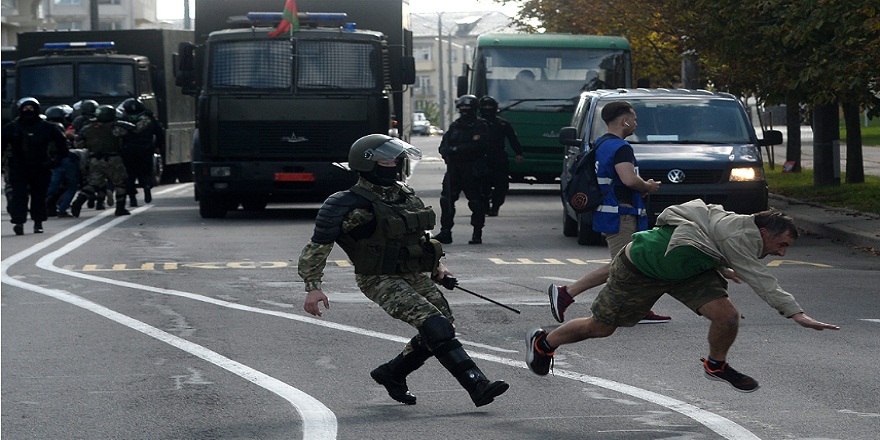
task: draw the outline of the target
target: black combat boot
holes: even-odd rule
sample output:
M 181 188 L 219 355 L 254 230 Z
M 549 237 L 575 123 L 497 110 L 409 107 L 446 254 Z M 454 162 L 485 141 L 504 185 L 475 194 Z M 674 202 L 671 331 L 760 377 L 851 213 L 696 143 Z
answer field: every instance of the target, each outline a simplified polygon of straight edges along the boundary
M 456 375 L 456 378 L 459 382 L 469 393 L 472 400 L 477 407 L 486 405 L 494 401 L 494 398 L 506 392 L 510 385 L 503 381 L 496 381 L 492 382 L 487 379 L 478 367 L 474 367 Z
M 470 241 L 467 243 L 472 244 L 482 244 L 482 228 L 479 228 L 475 227 L 473 231 L 472 237 Z
M 96 204 L 95 209 L 98 210 L 104 210 L 106 209 L 105 205 L 104 200 L 103 198 L 99 198 L 96 200 Z
M 494 401 L 494 398 L 502 394 L 509 388 L 508 384 L 502 381 L 490 382 L 476 365 L 456 338 L 454 328 L 447 318 L 440 316 L 436 316 L 427 319 L 423 325 L 419 327 L 420 335 L 436 358 L 456 379 L 469 394 L 472 400 L 477 407 L 486 405 Z
M 46 200 L 46 208 L 47 216 L 55 216 L 58 214 L 56 202 L 56 198 L 54 197 L 48 197 Z
M 443 244 L 451 244 L 453 241 L 452 237 L 451 230 L 447 229 L 441 229 L 441 231 L 436 235 L 432 237 L 438 241 Z
M 129 202 L 130 200 L 129 206 L 132 207 L 138 207 L 138 203 L 137 200 L 136 195 L 133 194 L 129 196 Z
M 151 193 L 151 189 L 148 185 L 143 187 L 144 195 L 144 202 L 147 203 L 151 203 L 152 199 Z
M 36 221 L 35 220 L 33 229 L 34 233 L 42 233 L 44 232 L 42 224 L 42 222 Z
M 17 223 L 18 224 L 14 224 L 14 228 L 13 228 L 15 235 L 24 235 L 24 228 L 23 224 Z
M 89 198 L 86 194 L 80 193 L 75 200 L 71 203 L 71 215 L 74 217 L 79 217 L 82 207 L 86 202 Z
M 127 210 L 125 208 L 125 196 L 124 194 L 120 196 L 118 195 L 116 196 L 115 211 L 115 216 L 123 216 L 132 214 Z
M 394 359 L 385 364 L 379 366 L 370 373 L 371 377 L 379 384 L 385 387 L 390 397 L 396 401 L 409 405 L 416 405 L 416 397 L 409 390 L 406 381 L 406 376 L 421 367 L 427 359 L 433 355 L 425 348 L 417 348 L 406 355 L 400 354 Z

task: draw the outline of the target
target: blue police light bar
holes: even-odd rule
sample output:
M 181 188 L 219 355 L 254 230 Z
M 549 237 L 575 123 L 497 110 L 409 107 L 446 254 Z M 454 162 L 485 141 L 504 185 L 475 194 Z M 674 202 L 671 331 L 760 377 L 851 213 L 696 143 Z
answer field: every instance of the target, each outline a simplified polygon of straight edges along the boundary
M 11 67 L 16 65 L 15 61 L 2 61 L 2 67 Z
M 341 23 L 347 19 L 347 13 L 320 13 L 298 12 L 297 17 L 302 24 L 322 24 Z M 283 17 L 283 13 L 269 12 L 248 12 L 247 19 L 254 22 L 260 21 L 265 22 L 280 22 Z
M 104 41 L 102 42 L 71 42 L 49 43 L 44 43 L 44 49 L 51 50 L 80 49 L 111 49 L 115 47 L 115 42 L 111 41 Z

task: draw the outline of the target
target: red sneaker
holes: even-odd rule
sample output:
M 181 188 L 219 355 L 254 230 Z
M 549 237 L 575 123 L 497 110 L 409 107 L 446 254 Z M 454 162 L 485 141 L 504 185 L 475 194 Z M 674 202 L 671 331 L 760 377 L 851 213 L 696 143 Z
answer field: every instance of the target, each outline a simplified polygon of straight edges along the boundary
M 568 306 L 570 306 L 575 300 L 568 294 L 566 286 L 557 286 L 551 284 L 548 289 L 548 292 L 552 314 L 555 320 L 560 323 L 564 322 L 564 313 Z

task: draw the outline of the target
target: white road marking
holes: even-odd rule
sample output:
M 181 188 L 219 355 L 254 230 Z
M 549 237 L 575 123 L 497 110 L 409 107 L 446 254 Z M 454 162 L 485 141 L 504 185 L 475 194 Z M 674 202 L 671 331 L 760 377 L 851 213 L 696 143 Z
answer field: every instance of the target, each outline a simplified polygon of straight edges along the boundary
M 406 343 L 410 338 L 397 336 L 309 317 L 237 304 L 197 294 L 130 283 L 76 272 L 53 265 L 56 259 L 70 252 L 126 218 L 121 217 L 98 228 L 61 248 L 39 259 L 37 265 L 43 269 L 79 278 L 130 288 L 186 298 L 228 308 L 278 317 L 352 333 L 400 343 Z M 726 418 L 682 401 L 643 389 L 609 380 L 560 369 L 554 369 L 554 375 L 608 389 L 658 405 L 679 413 L 694 420 L 728 440 L 759 440 L 759 438 L 745 428 Z M 306 400 L 313 399 L 286 384 L 194 344 L 171 335 L 66 292 L 48 289 L 19 282 L 6 275 L 7 268 L 24 257 L 7 264 L 11 260 L 26 252 L 30 255 L 47 246 L 40 243 L 32 248 L 3 261 L 3 282 L 29 286 L 24 288 L 45 290 L 49 296 L 56 297 L 54 292 L 61 292 L 59 299 L 70 302 L 74 299 L 95 307 L 95 311 L 105 310 L 114 315 L 145 327 L 144 331 L 159 332 L 154 337 L 172 344 L 179 341 L 185 346 L 194 350 L 194 354 L 201 357 L 197 352 L 203 350 L 225 361 L 222 367 L 280 395 L 287 389 Z M 324 437 L 303 435 L 305 439 L 320 438 L 335 438 L 337 426 L 335 416 L 331 411 L 325 420 L 318 411 L 303 413 L 310 408 L 301 408 L 293 404 L 304 418 L 304 432 L 308 421 L 320 426 L 320 422 L 325 423 L 325 429 L 332 429 L 332 436 L 318 432 L 313 433 Z M 471 357 L 516 368 L 527 368 L 523 361 L 487 354 L 471 352 Z M 233 371 L 233 367 L 242 367 L 260 377 L 253 377 L 242 372 Z M 270 383 L 282 388 L 277 391 L 266 387 Z M 80 229 L 97 217 L 70 229 Z M 60 240 L 60 235 L 69 235 L 67 230 L 52 237 Z M 135 214 L 141 212 L 145 207 L 131 212 Z M 319 401 L 313 401 L 319 406 L 325 408 Z
M 860 320 L 868 322 L 880 323 L 880 319 L 860 319 Z

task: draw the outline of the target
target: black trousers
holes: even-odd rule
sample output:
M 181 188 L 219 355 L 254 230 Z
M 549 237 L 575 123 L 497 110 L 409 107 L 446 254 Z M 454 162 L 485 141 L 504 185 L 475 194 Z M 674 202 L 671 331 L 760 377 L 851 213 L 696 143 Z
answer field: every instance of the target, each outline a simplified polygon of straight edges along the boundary
M 505 153 L 501 155 L 487 157 L 487 162 L 489 169 L 489 173 L 488 177 L 485 181 L 484 193 L 487 200 L 492 208 L 497 209 L 505 202 L 507 192 L 509 191 L 509 171 L 510 167 L 508 155 Z
M 18 166 L 10 163 L 9 172 L 9 179 L 12 191 L 12 195 L 8 209 L 13 224 L 22 224 L 27 222 L 28 209 L 30 211 L 31 219 L 36 222 L 42 222 L 47 220 L 47 212 L 46 199 L 51 177 L 51 170 L 42 166 Z
M 483 193 L 486 174 L 485 163 L 477 163 L 466 162 L 462 163 L 449 163 L 443 179 L 440 201 L 441 213 L 441 230 L 451 230 L 453 226 L 455 213 L 455 203 L 463 191 L 468 201 L 468 206 L 471 211 L 471 225 L 477 228 L 481 228 L 485 225 L 486 207 L 486 200 Z

